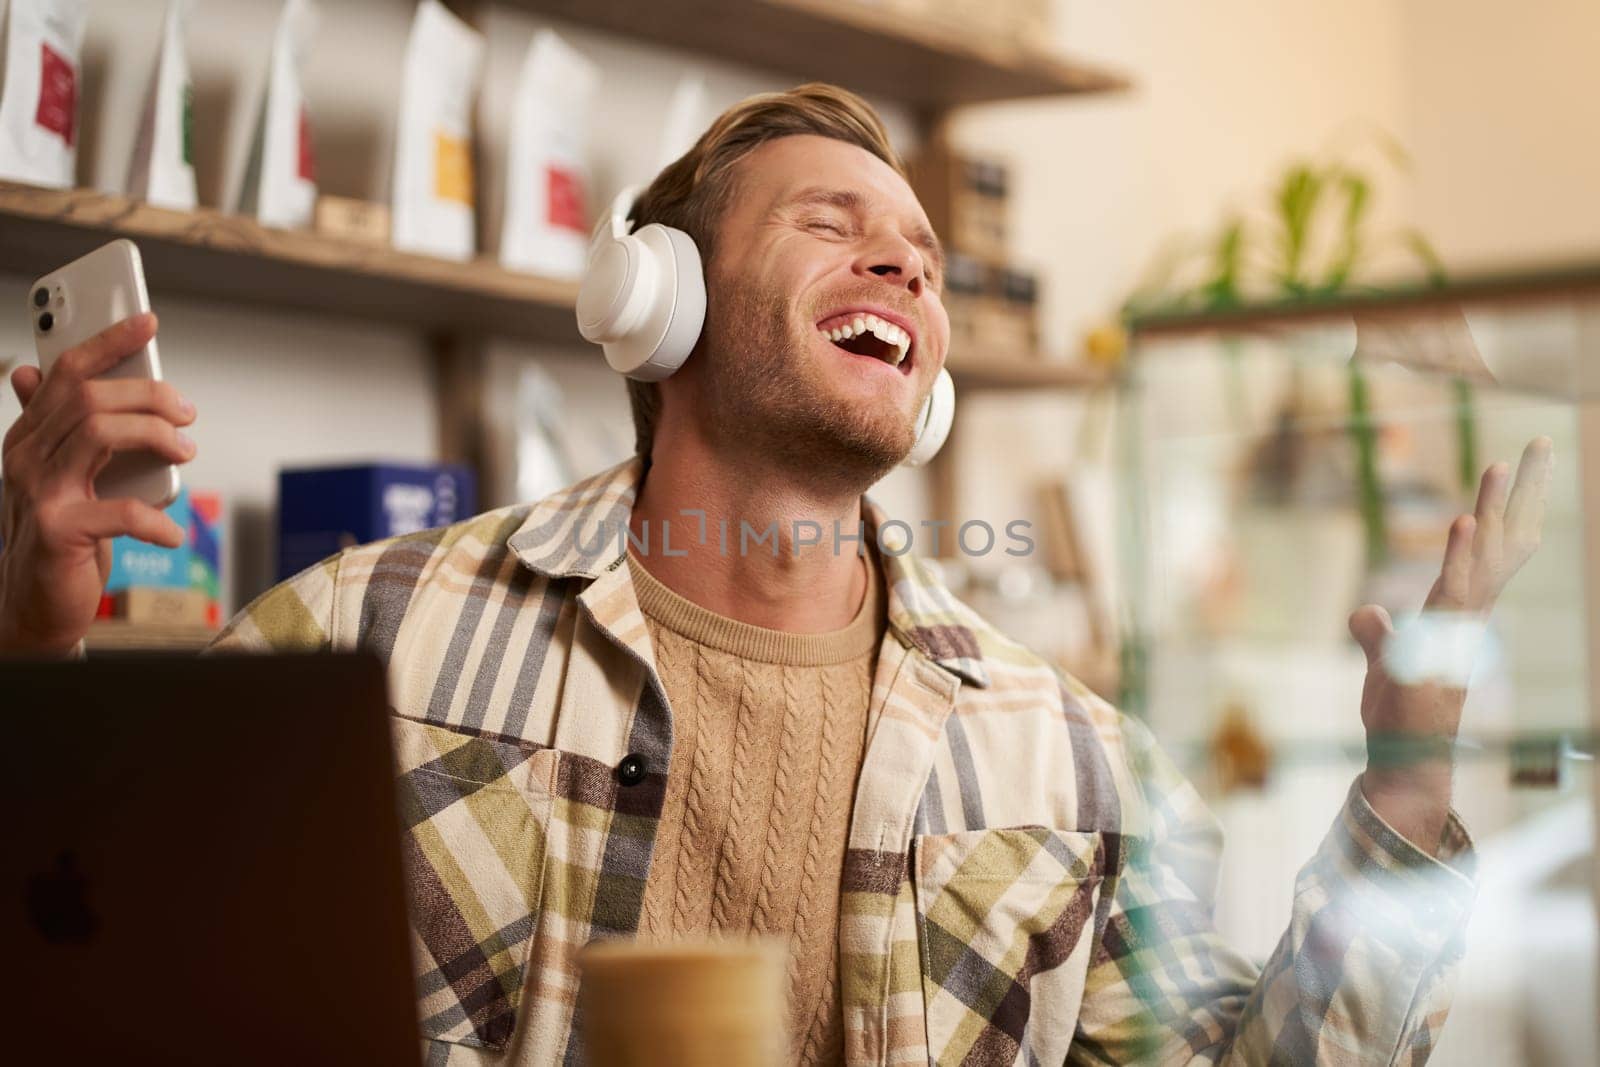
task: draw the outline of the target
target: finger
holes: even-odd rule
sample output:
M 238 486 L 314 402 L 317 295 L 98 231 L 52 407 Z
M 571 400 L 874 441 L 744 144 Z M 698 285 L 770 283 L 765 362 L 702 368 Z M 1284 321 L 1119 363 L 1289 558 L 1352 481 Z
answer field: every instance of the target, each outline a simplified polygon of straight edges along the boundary
M 83 380 L 89 379 L 110 369 L 145 346 L 157 333 L 157 318 L 152 312 L 142 312 L 121 320 L 63 354 L 52 369 L 52 375 L 61 374 Z
M 154 415 L 97 413 L 86 417 L 45 461 L 45 484 L 87 484 L 101 471 L 115 453 L 126 451 L 150 451 L 173 463 L 185 463 L 194 456 L 195 444 L 167 420 Z
M 1506 509 L 1505 535 L 1509 543 L 1529 553 L 1539 542 L 1544 518 L 1546 499 L 1553 469 L 1553 444 L 1548 436 L 1541 436 L 1530 442 L 1524 449 Z
M 1392 621 L 1387 611 L 1381 605 L 1369 604 L 1361 607 L 1351 614 L 1348 621 L 1349 631 L 1365 654 L 1369 668 L 1381 664 L 1386 643 L 1393 632 Z
M 40 370 L 35 366 L 26 365 L 17 368 L 11 375 L 11 384 L 20 404 L 25 408 L 39 387 L 42 377 Z
M 188 402 L 170 382 L 160 382 L 147 378 L 114 378 L 83 383 L 82 398 L 82 418 L 101 410 L 108 414 L 153 414 L 177 426 L 186 426 L 195 421 L 195 406 Z
M 101 501 L 79 501 L 67 508 L 61 515 L 62 525 L 74 535 L 88 539 L 103 539 L 121 536 L 130 536 L 145 542 L 169 548 L 181 547 L 186 541 L 185 531 L 170 517 L 147 503 L 129 498 Z
M 1502 550 L 1504 513 L 1506 508 L 1510 477 L 1509 466 L 1501 461 L 1489 466 L 1482 476 L 1474 514 L 1476 527 L 1472 554 L 1480 564 L 1498 561 Z
M 1425 610 L 1459 611 L 1466 606 L 1470 585 L 1472 562 L 1472 546 L 1476 523 L 1473 516 L 1464 515 L 1458 517 L 1451 525 L 1440 575 L 1425 604 Z
M 179 427 L 194 422 L 195 410 L 169 383 L 147 379 L 112 379 L 80 382 L 69 396 L 33 428 L 25 445 L 19 445 L 15 453 L 17 461 L 25 465 L 36 462 L 48 464 L 70 435 L 76 432 L 88 418 L 104 414 L 150 414 Z
M 11 376 L 12 388 L 24 410 L 24 416 L 15 419 L 4 435 L 2 447 L 7 459 L 6 467 L 11 468 L 18 461 L 14 451 L 30 430 L 30 425 L 24 420 L 29 402 L 38 389 L 41 376 L 37 367 L 23 366 L 14 371 Z

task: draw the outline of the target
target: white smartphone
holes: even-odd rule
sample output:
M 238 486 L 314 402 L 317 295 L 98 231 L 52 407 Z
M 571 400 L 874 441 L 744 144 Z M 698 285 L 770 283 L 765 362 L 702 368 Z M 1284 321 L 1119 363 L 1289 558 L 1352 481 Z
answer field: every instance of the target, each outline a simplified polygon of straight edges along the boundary
M 27 300 L 41 372 L 47 373 L 60 355 L 127 317 L 150 310 L 139 250 L 131 240 L 117 239 L 39 279 L 28 290 Z M 99 499 L 135 498 L 163 509 L 176 499 L 180 488 L 179 469 L 167 459 L 148 451 L 117 452 L 95 479 L 95 493 Z M 152 339 L 147 345 L 98 377 L 102 378 L 135 378 L 162 379 L 156 341 Z

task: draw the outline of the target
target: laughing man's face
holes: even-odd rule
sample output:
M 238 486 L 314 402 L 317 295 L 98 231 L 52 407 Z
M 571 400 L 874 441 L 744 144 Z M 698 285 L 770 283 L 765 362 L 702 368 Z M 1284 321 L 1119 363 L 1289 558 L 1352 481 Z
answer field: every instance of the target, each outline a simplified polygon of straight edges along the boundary
M 712 441 L 765 450 L 775 461 L 797 463 L 820 478 L 868 485 L 901 460 L 914 442 L 914 420 L 946 356 L 950 325 L 940 297 L 942 254 L 919 202 L 902 176 L 870 152 L 845 142 L 813 135 L 796 135 L 767 142 L 742 159 L 734 171 L 734 194 L 718 228 L 715 254 L 707 267 L 709 316 L 700 359 L 690 361 L 699 396 L 698 417 Z

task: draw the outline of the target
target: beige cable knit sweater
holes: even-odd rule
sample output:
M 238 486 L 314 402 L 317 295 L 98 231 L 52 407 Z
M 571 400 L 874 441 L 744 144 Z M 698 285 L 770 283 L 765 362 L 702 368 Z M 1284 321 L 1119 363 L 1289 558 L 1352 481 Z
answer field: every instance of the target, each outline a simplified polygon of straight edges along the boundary
M 752 626 L 706 610 L 666 588 L 630 552 L 629 563 L 638 600 L 654 642 L 657 664 L 672 709 L 674 737 L 664 808 L 644 897 L 640 936 L 654 940 L 752 934 L 778 939 L 789 946 L 789 1028 L 796 1061 L 833 1064 L 843 1059 L 837 949 L 839 889 L 854 791 L 863 756 L 870 687 L 884 625 L 884 599 L 875 562 L 868 556 L 868 588 L 856 616 L 844 629 L 822 634 L 794 634 Z

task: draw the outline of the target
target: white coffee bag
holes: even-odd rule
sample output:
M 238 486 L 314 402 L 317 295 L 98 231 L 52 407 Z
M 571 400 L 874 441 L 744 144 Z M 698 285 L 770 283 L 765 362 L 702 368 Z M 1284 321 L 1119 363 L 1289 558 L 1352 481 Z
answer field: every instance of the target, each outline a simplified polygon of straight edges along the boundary
M 59 188 L 74 185 L 79 100 L 81 91 L 81 50 L 87 15 L 87 0 L 0 0 L 5 7 L 3 56 L 4 71 L 0 86 L 0 178 Z
M 707 89 L 704 77 L 696 72 L 680 76 L 669 103 L 662 126 L 654 170 L 642 180 L 647 182 L 690 149 L 710 123 Z
M 193 93 L 186 53 L 185 38 L 191 0 L 169 0 L 158 54 L 131 162 L 127 183 L 129 195 L 163 207 L 190 211 L 197 206 L 193 135 Z
M 416 11 L 405 54 L 392 191 L 392 231 L 395 248 L 460 260 L 470 259 L 476 249 L 472 117 L 484 50 L 483 36 L 444 8 L 437 0 L 422 0 Z
M 520 72 L 510 131 L 505 206 L 499 258 L 505 267 L 557 277 L 577 278 L 584 270 L 589 233 L 587 144 L 593 96 L 599 81 L 599 68 L 550 31 L 540 31 L 531 44 Z
M 303 65 L 317 27 L 318 13 L 312 0 L 286 0 L 273 40 L 265 94 L 259 111 L 237 209 L 265 224 L 283 228 L 307 227 L 313 219 L 317 189 L 315 159 L 310 123 L 302 86 Z

